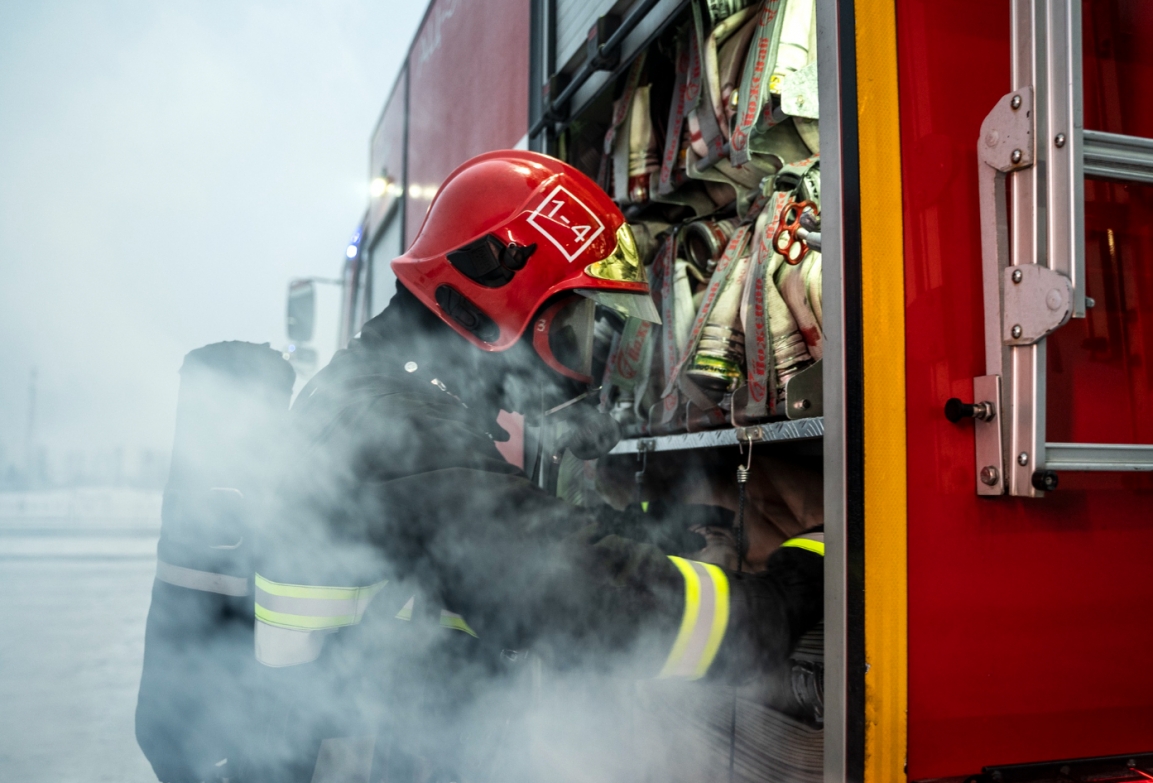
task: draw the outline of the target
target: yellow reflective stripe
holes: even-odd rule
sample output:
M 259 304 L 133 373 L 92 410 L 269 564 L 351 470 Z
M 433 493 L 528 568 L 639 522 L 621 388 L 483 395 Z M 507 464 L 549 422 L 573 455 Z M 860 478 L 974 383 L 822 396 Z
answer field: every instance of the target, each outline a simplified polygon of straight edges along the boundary
M 309 630 L 334 629 L 358 623 L 371 600 L 388 582 L 384 581 L 369 586 L 347 587 L 318 586 L 279 583 L 255 574 L 255 612 L 257 619 L 268 624 L 290 629 Z
M 825 554 L 825 545 L 823 541 L 817 541 L 805 538 L 796 538 L 785 541 L 780 547 L 791 547 L 803 549 L 817 554 L 823 557 Z
M 662 678 L 699 679 L 704 676 L 714 659 L 723 639 L 729 616 L 729 587 L 727 575 L 717 566 L 670 556 L 670 559 L 685 579 L 685 597 L 684 612 L 678 633 L 668 657 L 658 676 Z
M 318 630 L 338 628 L 356 624 L 360 618 L 356 615 L 349 615 L 329 617 L 321 617 L 284 613 L 270 610 L 257 604 L 255 608 L 255 615 L 257 620 L 271 625 L 290 629 L 303 630 Z
M 475 631 L 471 628 L 461 615 L 442 609 L 439 621 L 440 626 L 447 629 L 458 630 L 470 634 L 475 638 L 479 638 Z M 412 596 L 394 617 L 399 620 L 411 621 L 414 612 L 415 596 Z
M 700 606 L 700 583 L 696 572 L 686 560 L 673 556 L 668 557 L 681 573 L 685 581 L 685 597 L 684 612 L 678 633 L 664 666 L 658 676 L 664 678 L 675 676 L 695 627 Z
M 440 618 L 440 625 L 445 628 L 462 631 L 469 634 L 475 638 L 479 638 L 475 631 L 471 628 L 461 615 L 444 610 L 442 610 Z
M 409 598 L 405 604 L 398 612 L 395 616 L 395 619 L 406 621 L 411 621 L 413 613 L 415 600 L 415 596 Z
M 342 587 L 299 585 L 273 582 L 257 573 L 254 578 L 256 587 L 270 594 L 290 598 L 341 599 L 356 599 L 370 591 L 373 595 L 388 582 L 384 581 L 369 586 L 361 587 Z

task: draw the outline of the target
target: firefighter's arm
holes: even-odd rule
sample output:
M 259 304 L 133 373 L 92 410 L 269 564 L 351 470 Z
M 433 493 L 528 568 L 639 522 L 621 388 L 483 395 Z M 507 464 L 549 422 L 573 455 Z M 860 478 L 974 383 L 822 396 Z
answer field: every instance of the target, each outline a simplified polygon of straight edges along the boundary
M 650 620 L 655 625 L 675 620 L 675 631 L 667 634 L 657 657 L 661 659 L 659 669 L 648 674 L 662 678 L 694 680 L 706 677 L 736 683 L 779 670 L 785 664 L 800 638 L 823 619 L 823 532 L 812 531 L 790 539 L 768 558 L 766 570 L 755 573 L 739 573 L 710 564 L 674 556 L 663 556 L 663 565 L 654 559 L 646 564 L 644 578 L 655 599 L 650 609 L 660 616 Z

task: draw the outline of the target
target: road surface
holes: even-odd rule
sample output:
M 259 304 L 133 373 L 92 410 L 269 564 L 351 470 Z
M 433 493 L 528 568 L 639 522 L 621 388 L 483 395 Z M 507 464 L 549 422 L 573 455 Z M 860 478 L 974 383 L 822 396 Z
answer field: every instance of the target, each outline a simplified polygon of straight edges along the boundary
M 160 493 L 86 490 L 35 494 L 0 494 L 0 672 L 0 779 L 28 783 L 155 783 L 156 779 L 134 740 L 133 718 L 143 650 L 144 630 L 155 566 L 155 547 L 159 529 Z

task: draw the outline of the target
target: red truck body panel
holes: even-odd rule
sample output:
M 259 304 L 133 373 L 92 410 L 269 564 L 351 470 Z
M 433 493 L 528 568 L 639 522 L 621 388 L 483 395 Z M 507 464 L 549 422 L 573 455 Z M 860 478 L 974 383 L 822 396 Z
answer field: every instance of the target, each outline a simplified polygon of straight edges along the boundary
M 395 83 L 372 138 L 370 161 L 373 169 L 370 173 L 370 179 L 381 177 L 387 179 L 387 186 L 381 195 L 371 199 L 367 221 L 368 234 L 373 235 L 403 194 L 404 172 L 404 154 L 406 93 L 407 81 L 403 68 Z
M 422 223 L 434 190 L 462 162 L 485 151 L 514 147 L 528 131 L 529 26 L 530 0 L 487 0 L 483 4 L 461 0 L 434 0 L 414 41 L 408 62 L 410 98 L 408 138 L 408 182 L 405 245 L 410 245 Z
M 907 324 L 909 779 L 967 775 L 989 765 L 1153 750 L 1153 581 L 1148 568 L 1153 547 L 1153 474 L 1062 473 L 1061 488 L 1042 499 L 978 498 L 974 489 L 974 440 L 971 423 L 949 424 L 941 410 L 948 397 L 972 398 L 972 377 L 985 374 L 976 144 L 982 119 L 1010 87 L 1009 4 L 1001 0 L 957 4 L 926 0 L 899 0 L 898 18 Z M 1063 326 L 1049 342 L 1048 441 L 1153 443 L 1153 371 L 1145 345 L 1153 345 L 1153 187 L 1087 182 L 1088 295 L 1097 301 L 1088 318 Z M 1153 91 L 1153 4 L 1132 1 L 1085 3 L 1085 123 L 1091 128 L 1153 136 Z

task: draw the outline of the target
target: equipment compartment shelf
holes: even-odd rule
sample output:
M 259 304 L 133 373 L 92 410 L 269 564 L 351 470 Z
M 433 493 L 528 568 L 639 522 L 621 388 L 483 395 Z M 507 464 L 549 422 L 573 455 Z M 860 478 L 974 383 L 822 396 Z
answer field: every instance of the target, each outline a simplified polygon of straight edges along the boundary
M 802 419 L 788 420 L 743 427 L 659 436 L 624 439 L 611 450 L 610 455 L 633 454 L 646 452 L 677 451 L 736 446 L 741 442 L 763 443 L 820 439 L 824 433 L 823 416 Z

